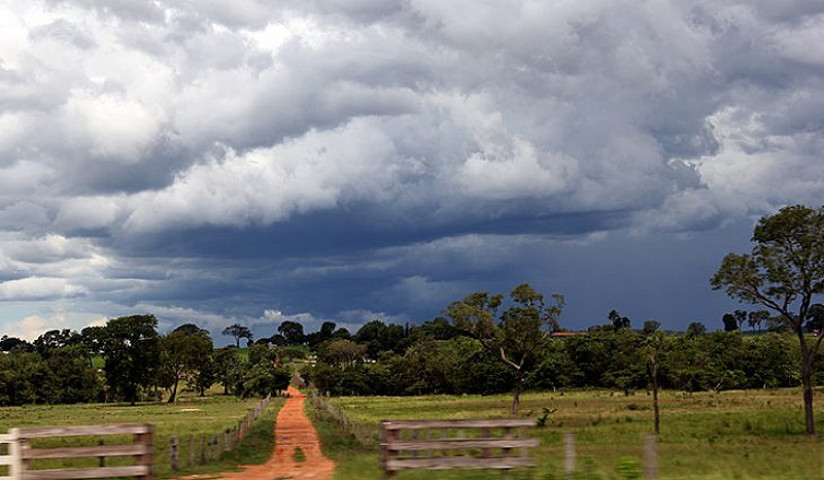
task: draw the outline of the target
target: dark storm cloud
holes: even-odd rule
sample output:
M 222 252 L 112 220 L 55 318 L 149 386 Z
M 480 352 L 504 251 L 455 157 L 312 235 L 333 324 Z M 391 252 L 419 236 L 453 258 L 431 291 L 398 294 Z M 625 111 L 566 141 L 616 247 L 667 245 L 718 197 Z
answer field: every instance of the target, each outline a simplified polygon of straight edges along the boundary
M 716 257 L 737 246 L 751 220 L 788 203 L 818 203 L 823 190 L 824 53 L 809 46 L 824 43 L 824 9 L 818 1 L 762 2 L 494 2 L 417 0 L 395 1 L 144 1 L 51 0 L 12 3 L 0 17 L 0 300 L 53 311 L 20 317 L 21 306 L 0 310 L 0 320 L 38 326 L 155 309 L 166 326 L 198 318 L 216 332 L 223 322 L 243 322 L 263 331 L 273 322 L 294 318 L 312 327 L 329 318 L 351 326 L 375 316 L 410 321 L 433 316 L 448 302 L 479 288 L 503 291 L 524 280 L 569 296 L 571 322 L 585 322 L 623 301 L 634 318 L 648 311 L 678 325 L 687 320 L 662 314 L 671 306 L 705 312 L 726 306 L 724 299 L 702 300 Z M 691 248 L 700 253 L 701 262 L 686 263 Z

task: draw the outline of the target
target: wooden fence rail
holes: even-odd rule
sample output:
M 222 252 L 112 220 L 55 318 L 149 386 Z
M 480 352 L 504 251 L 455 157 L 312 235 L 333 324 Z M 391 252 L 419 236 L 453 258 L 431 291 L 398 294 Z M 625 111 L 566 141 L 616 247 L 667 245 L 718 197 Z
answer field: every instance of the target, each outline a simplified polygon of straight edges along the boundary
M 142 480 L 153 480 L 153 426 L 148 424 L 127 424 L 125 425 L 110 425 L 71 427 L 53 427 L 21 429 L 17 428 L 11 429 L 9 434 L 0 436 L 0 443 L 7 443 L 9 447 L 9 454 L 0 458 L 0 465 L 9 465 L 9 475 L 1 478 L 12 480 L 49 480 L 136 477 Z M 136 463 L 131 466 L 103 467 L 92 468 L 33 470 L 28 467 L 31 460 L 46 459 L 92 458 L 106 458 L 108 457 L 134 457 Z M 121 435 L 133 435 L 134 443 L 125 445 L 97 445 L 93 446 L 48 448 L 31 446 L 31 440 L 63 437 Z
M 387 478 L 391 478 L 396 471 L 418 469 L 444 470 L 449 469 L 493 469 L 504 470 L 535 466 L 534 462 L 528 455 L 528 449 L 539 445 L 539 440 L 526 437 L 527 430 L 536 425 L 533 419 L 502 419 L 498 420 L 434 420 L 412 421 L 381 421 L 380 426 L 380 461 Z

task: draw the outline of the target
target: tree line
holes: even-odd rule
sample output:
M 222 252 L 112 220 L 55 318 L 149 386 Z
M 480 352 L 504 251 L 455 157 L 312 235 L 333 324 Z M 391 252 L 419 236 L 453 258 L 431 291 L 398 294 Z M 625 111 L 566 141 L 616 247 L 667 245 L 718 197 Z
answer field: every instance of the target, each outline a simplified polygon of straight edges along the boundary
M 254 345 L 243 352 L 234 347 L 215 349 L 209 332 L 192 324 L 182 325 L 165 336 L 157 332 L 157 319 L 150 314 L 111 319 L 105 326 L 87 327 L 79 333 L 68 329 L 48 331 L 30 343 L 17 338 L 4 336 L 0 340 L 0 348 L 6 353 L 0 356 L 0 405 L 46 404 L 123 401 L 133 404 L 138 401 L 159 401 L 166 395 L 169 402 L 174 402 L 182 384 L 201 395 L 216 383 L 223 384 L 224 393 L 243 397 L 264 395 L 286 389 L 292 373 L 280 364 L 277 353 L 264 346 Z
M 334 395 L 488 394 L 514 392 L 518 386 L 530 390 L 552 390 L 578 388 L 605 388 L 624 395 L 651 390 L 649 351 L 651 342 L 660 342 L 657 352 L 657 381 L 661 388 L 691 391 L 792 387 L 800 385 L 798 345 L 791 334 L 779 331 L 747 336 L 739 331 L 707 331 L 694 327 L 686 332 L 670 333 L 660 331 L 655 324 L 647 324 L 645 329 L 617 328 L 611 323 L 592 327 L 585 331 L 545 337 L 525 358 L 519 371 L 501 360 L 498 353 L 485 347 L 481 341 L 465 334 L 444 317 L 410 328 L 385 324 L 377 320 L 367 324 L 351 338 L 329 340 L 317 345 L 317 361 L 305 369 L 304 376 L 322 391 Z M 824 384 L 824 374 L 818 373 L 815 378 L 816 384 Z

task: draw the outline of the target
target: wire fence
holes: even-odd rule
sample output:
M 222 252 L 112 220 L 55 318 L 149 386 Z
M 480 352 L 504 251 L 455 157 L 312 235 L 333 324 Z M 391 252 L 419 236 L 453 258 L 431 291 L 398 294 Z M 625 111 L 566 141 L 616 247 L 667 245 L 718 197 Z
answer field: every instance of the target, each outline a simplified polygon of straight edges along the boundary
M 219 458 L 222 453 L 234 451 L 251 430 L 254 423 L 260 416 L 269 404 L 271 399 L 271 394 L 251 409 L 247 413 L 234 427 L 212 435 L 192 435 L 185 439 L 180 439 L 176 436 L 172 436 L 170 440 L 170 458 L 171 468 L 174 472 L 180 469 L 184 460 L 188 467 L 205 464 L 214 459 Z
M 339 425 L 344 432 L 353 436 L 360 443 L 363 448 L 368 450 L 377 449 L 379 443 L 379 435 L 378 426 L 367 426 L 354 422 L 345 415 L 341 409 L 333 405 L 314 392 L 310 392 L 307 397 L 313 407 L 319 412 L 326 417 Z

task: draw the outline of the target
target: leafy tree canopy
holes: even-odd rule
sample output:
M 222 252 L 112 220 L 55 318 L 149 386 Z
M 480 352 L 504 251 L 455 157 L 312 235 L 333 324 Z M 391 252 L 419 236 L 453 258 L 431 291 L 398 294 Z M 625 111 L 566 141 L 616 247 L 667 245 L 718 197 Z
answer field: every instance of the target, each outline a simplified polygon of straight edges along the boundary
M 731 297 L 747 303 L 762 306 L 778 314 L 774 321 L 789 328 L 796 334 L 801 350 L 801 374 L 804 391 L 805 417 L 808 434 L 814 434 L 812 402 L 812 367 L 815 355 L 824 337 L 824 331 L 820 331 L 813 341 L 808 341 L 804 332 L 804 322 L 808 321 L 814 298 L 824 293 L 824 206 L 817 209 L 799 205 L 782 208 L 777 214 L 761 218 L 755 228 L 752 237 L 753 247 L 749 254 L 728 254 L 723 260 L 719 269 L 710 280 L 714 289 L 722 289 Z

